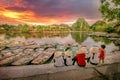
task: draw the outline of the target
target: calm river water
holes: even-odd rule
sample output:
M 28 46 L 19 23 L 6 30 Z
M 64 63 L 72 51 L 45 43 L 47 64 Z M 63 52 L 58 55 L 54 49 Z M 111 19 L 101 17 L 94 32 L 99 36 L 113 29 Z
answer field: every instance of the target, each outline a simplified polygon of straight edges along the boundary
M 110 53 L 111 52 L 119 49 L 120 48 L 113 43 L 113 42 L 106 38 L 100 37 L 90 37 L 88 34 L 90 33 L 82 32 L 74 32 L 68 33 L 62 32 L 64 33 L 24 33 L 20 34 L 19 32 L 19 34 L 11 33 L 0 33 L 0 40 L 3 41 L 1 40 L 14 41 L 12 40 L 17 41 L 22 41 L 24 42 L 29 41 L 33 41 L 40 45 L 47 44 L 52 44 L 56 43 L 65 44 L 71 44 L 76 42 L 79 43 L 80 46 L 83 45 L 88 47 L 89 48 L 93 46 L 94 45 L 100 46 L 101 44 L 105 44 L 106 46 L 106 53 Z

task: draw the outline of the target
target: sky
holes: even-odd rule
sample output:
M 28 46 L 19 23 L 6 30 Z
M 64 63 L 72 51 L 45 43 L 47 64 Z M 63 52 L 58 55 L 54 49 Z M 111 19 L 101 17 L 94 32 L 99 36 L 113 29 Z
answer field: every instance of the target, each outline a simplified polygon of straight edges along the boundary
M 0 0 L 0 24 L 6 24 L 4 23 L 11 24 L 32 24 L 39 25 L 56 24 L 71 24 L 75 22 L 78 18 L 83 18 L 90 24 L 92 24 L 96 22 L 96 21 L 101 19 L 101 14 L 98 9 L 100 5 L 100 4 L 99 0 Z

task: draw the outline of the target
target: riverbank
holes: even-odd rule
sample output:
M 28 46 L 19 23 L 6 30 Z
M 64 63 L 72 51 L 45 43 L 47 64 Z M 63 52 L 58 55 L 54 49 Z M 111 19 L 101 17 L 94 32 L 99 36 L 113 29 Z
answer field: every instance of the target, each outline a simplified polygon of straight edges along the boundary
M 120 35 L 116 34 L 118 33 L 113 33 L 101 32 L 94 32 L 91 34 L 89 35 L 93 35 L 101 37 L 109 37 L 107 38 L 111 37 L 116 38 L 120 38 Z
M 120 80 L 120 51 L 117 51 L 113 52 L 106 56 L 105 60 L 105 64 L 100 64 L 96 66 L 92 65 L 88 63 L 87 63 L 86 67 L 78 67 L 77 65 L 71 66 L 58 67 L 54 67 L 53 63 L 49 64 L 40 65 L 36 65 L 22 66 L 0 67 L 0 80 L 64 80 L 62 79 L 67 80 Z
M 112 33 L 100 32 L 94 32 L 89 35 L 91 36 L 104 37 L 105 37 L 112 41 L 117 45 L 120 45 L 120 35 L 116 33 Z

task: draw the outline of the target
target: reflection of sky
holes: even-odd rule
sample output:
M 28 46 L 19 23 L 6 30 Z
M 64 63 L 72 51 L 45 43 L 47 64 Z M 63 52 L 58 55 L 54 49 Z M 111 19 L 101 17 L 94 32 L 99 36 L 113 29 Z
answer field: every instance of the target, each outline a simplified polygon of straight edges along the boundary
M 12 41 L 23 41 L 21 42 L 33 41 L 41 45 L 46 44 L 60 43 L 61 44 L 71 44 L 75 42 L 75 41 L 70 34 L 68 36 L 64 37 L 56 37 L 48 38 L 50 37 L 36 38 L 30 38 L 26 39 L 23 37 L 10 38 L 9 40 Z M 86 48 L 90 48 L 95 45 L 99 47 L 100 47 L 101 44 L 106 44 L 103 42 L 98 42 L 94 41 L 91 37 L 87 37 L 87 39 L 83 41 L 80 45 L 83 45 L 88 47 Z M 111 42 L 111 43 L 106 45 L 106 53 L 109 53 L 115 50 L 116 50 L 120 49 L 116 46 L 115 45 L 115 44 Z
M 26 39 L 23 37 L 21 37 L 11 38 L 10 41 L 16 40 L 14 41 L 24 41 L 22 42 L 29 41 L 33 41 L 37 43 L 42 45 L 43 44 L 50 44 L 55 43 L 66 44 L 70 44 L 75 42 L 75 40 L 71 37 L 73 36 L 69 35 L 65 37 L 55 37 L 51 38 L 47 37 L 39 38 L 30 38 Z
M 93 45 L 97 45 L 95 41 L 90 37 L 88 37 L 85 41 L 81 43 L 81 45 L 86 46 L 89 48 L 93 46 Z
M 106 46 L 106 53 L 112 52 L 112 51 L 120 49 L 118 47 L 117 48 L 113 42 L 111 43 L 110 44 Z
M 103 42 L 96 42 L 90 37 L 88 37 L 81 45 L 87 46 L 87 48 L 89 48 L 95 45 L 96 46 L 100 47 L 101 44 L 106 44 Z M 109 53 L 115 50 L 118 50 L 119 48 L 115 46 L 115 45 L 112 41 L 110 44 L 106 45 L 106 49 L 105 47 L 106 53 Z
M 74 42 L 76 41 L 72 39 L 71 35 L 69 35 L 66 37 L 61 38 L 63 37 L 56 37 L 52 38 L 46 37 L 40 39 L 40 38 L 35 39 L 37 38 L 31 38 L 28 40 L 32 41 L 31 40 L 36 42 L 40 44 L 49 44 L 56 43 L 65 44 L 69 44 Z

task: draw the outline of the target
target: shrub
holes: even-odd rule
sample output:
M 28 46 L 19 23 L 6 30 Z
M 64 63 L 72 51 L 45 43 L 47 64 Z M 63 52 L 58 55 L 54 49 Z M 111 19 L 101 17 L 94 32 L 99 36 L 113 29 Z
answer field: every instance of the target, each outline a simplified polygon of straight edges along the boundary
M 116 30 L 112 27 L 107 27 L 106 29 L 105 27 L 105 32 L 111 33 L 115 31 Z

